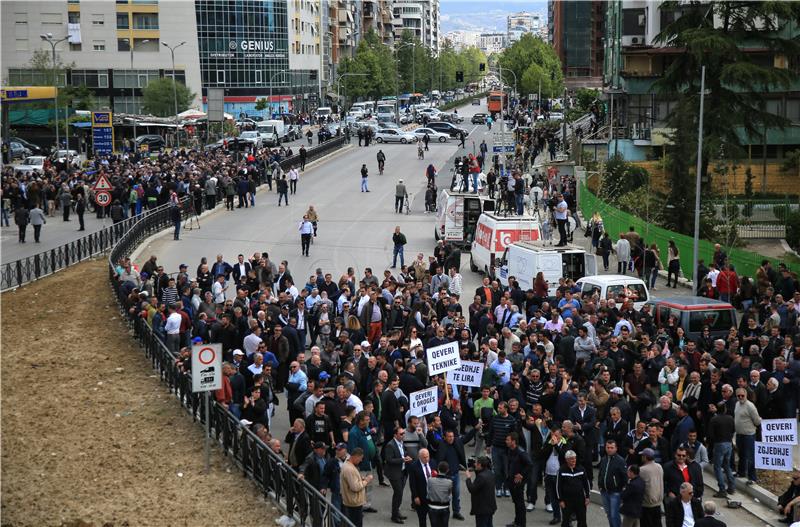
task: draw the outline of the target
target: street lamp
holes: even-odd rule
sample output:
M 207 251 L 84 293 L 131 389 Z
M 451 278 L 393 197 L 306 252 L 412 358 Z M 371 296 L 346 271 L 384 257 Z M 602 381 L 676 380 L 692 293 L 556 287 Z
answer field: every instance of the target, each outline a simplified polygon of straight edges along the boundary
M 395 53 L 396 79 L 395 110 L 396 124 L 400 126 L 399 109 L 399 57 L 398 53 L 400 49 L 410 46 L 415 46 L 417 42 L 408 42 L 394 48 Z M 414 92 L 415 76 L 415 58 L 412 54 L 412 93 Z
M 44 41 L 49 43 L 52 49 L 53 75 L 53 83 L 56 91 L 56 95 L 54 99 L 55 111 L 56 148 L 57 151 L 60 147 L 60 136 L 58 120 L 58 114 L 57 91 L 58 93 L 57 81 L 56 46 L 60 43 L 67 40 L 69 37 L 67 36 L 57 40 L 54 38 L 52 33 L 40 34 L 40 38 Z
M 178 112 L 176 83 L 175 58 L 174 53 L 176 49 L 186 44 L 187 43 L 183 41 L 174 46 L 170 46 L 167 42 L 162 42 L 162 44 L 169 49 L 171 53 L 172 65 L 173 93 L 175 113 L 176 135 L 176 142 L 178 149 L 180 146 L 180 137 L 178 127 Z
M 134 51 L 136 43 L 135 40 L 136 39 L 128 38 L 123 40 L 128 40 L 130 47 L 130 57 L 131 73 L 134 77 L 135 80 L 131 87 L 131 105 L 135 110 L 135 105 L 134 101 L 135 97 L 134 85 L 138 83 L 138 75 L 134 71 Z M 136 119 L 134 116 L 133 123 L 133 127 L 134 149 L 135 147 L 135 142 L 137 135 L 137 126 Z M 144 44 L 149 42 L 149 39 L 144 39 L 139 42 L 139 44 Z M 173 70 L 173 78 L 174 76 L 174 68 Z
M 367 74 L 365 73 L 356 73 L 354 72 L 352 73 L 347 72 L 340 75 L 337 80 L 337 104 L 339 104 L 340 94 L 340 87 L 342 78 L 349 76 L 367 76 Z M 344 106 L 344 104 L 341 105 Z

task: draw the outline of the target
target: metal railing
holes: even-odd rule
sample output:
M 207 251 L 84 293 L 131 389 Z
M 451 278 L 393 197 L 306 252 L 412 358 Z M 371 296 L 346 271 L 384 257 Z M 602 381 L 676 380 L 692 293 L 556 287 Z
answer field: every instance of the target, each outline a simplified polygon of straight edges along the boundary
M 336 136 L 314 147 L 307 150 L 306 155 L 306 163 L 316 160 L 341 147 L 346 144 L 346 139 L 344 135 Z M 300 154 L 296 154 L 292 156 L 284 159 L 280 163 L 281 168 L 284 170 L 288 170 L 293 166 L 300 166 Z

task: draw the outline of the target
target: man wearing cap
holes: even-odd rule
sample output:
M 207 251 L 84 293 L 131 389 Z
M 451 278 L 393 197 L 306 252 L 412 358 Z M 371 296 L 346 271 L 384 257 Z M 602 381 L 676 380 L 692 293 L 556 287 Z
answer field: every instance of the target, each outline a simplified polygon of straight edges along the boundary
M 589 502 L 589 482 L 583 467 L 577 465 L 577 454 L 572 450 L 568 450 L 565 454 L 565 462 L 559 470 L 556 481 L 556 494 L 561 510 L 561 521 L 562 527 L 570 527 L 572 514 L 576 516 L 578 527 L 587 527 L 586 518 L 586 512 Z
M 313 450 L 306 458 L 299 468 L 299 479 L 304 479 L 310 483 L 314 488 L 322 489 L 323 476 L 328 460 L 326 454 L 326 444 L 320 441 L 313 442 Z
M 640 476 L 644 483 L 645 489 L 644 498 L 642 502 L 641 527 L 661 527 L 661 507 L 664 497 L 664 485 L 663 470 L 661 466 L 654 461 L 655 457 L 655 451 L 651 448 L 645 448 L 640 453 L 642 461 L 640 469 Z

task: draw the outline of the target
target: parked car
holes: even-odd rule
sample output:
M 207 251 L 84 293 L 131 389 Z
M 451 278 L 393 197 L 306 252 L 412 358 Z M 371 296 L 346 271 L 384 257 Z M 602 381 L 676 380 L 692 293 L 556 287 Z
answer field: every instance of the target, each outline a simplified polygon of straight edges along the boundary
M 468 135 L 468 131 L 458 127 L 450 123 L 441 121 L 436 121 L 428 123 L 427 127 L 443 133 L 447 133 L 451 137 L 458 137 L 461 132 Z
M 85 155 L 80 154 L 75 150 L 69 150 L 61 149 L 54 152 L 51 156 L 51 160 L 55 162 L 63 162 L 67 157 L 71 158 L 71 162 L 73 165 L 80 166 L 86 159 Z
M 162 149 L 166 146 L 166 142 L 160 135 L 154 134 L 147 134 L 136 137 L 135 142 L 138 151 L 142 145 L 147 145 L 150 151 L 157 151 Z
M 10 142 L 15 142 L 19 143 L 24 147 L 28 149 L 33 155 L 42 155 L 45 153 L 43 148 L 24 139 L 17 137 L 12 136 L 8 138 Z
M 376 142 L 380 143 L 399 142 L 403 144 L 416 141 L 416 137 L 414 134 L 397 129 L 380 128 L 375 135 Z
M 255 148 L 260 148 L 263 143 L 261 135 L 258 131 L 244 131 L 239 135 L 239 139 L 247 141 L 254 145 Z
M 440 120 L 452 123 L 460 123 L 464 121 L 463 117 L 456 112 L 451 113 L 447 113 L 441 112 L 438 117 Z
M 432 128 L 421 127 L 416 129 L 411 132 L 415 137 L 421 140 L 425 135 L 427 133 L 431 141 L 437 141 L 441 143 L 447 142 L 449 138 L 449 135 L 432 129 Z
M 21 159 L 31 155 L 31 151 L 20 143 L 13 141 L 9 143 L 9 148 L 10 158 L 13 162 L 14 159 Z
M 471 120 L 471 124 L 486 124 L 487 117 L 488 117 L 486 113 L 477 113 L 472 116 Z
M 14 167 L 14 172 L 19 174 L 23 174 L 33 172 L 43 173 L 43 167 L 46 156 L 30 156 L 25 158 L 21 164 Z
M 702 336 L 704 327 L 709 327 L 711 338 L 726 338 L 731 327 L 737 327 L 736 310 L 730 303 L 708 298 L 693 296 L 681 296 L 668 298 L 652 298 L 647 302 L 651 307 L 651 314 L 656 322 L 660 325 L 666 325 L 670 317 L 674 318 L 678 327 L 682 327 L 687 338 L 697 340 Z
M 478 98 L 473 98 L 471 104 L 474 105 L 479 105 L 481 104 L 481 100 Z

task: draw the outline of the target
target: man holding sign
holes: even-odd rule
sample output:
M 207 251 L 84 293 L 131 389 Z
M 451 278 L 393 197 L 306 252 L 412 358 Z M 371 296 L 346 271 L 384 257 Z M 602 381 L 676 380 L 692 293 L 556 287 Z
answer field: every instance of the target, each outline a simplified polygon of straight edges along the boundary
M 458 370 L 461 366 L 461 362 L 459 348 L 457 342 L 450 342 L 439 346 L 430 347 L 426 350 L 429 374 L 431 376 L 453 370 Z

